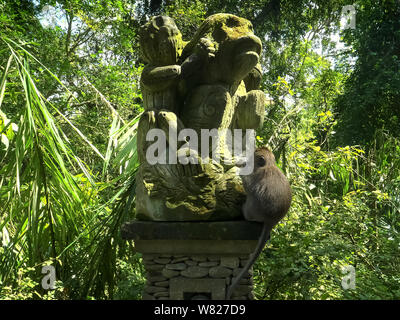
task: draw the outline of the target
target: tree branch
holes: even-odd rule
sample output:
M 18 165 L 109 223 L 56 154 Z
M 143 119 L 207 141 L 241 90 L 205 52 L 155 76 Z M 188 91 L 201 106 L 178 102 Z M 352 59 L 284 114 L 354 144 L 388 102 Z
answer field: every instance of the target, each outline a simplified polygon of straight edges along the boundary
M 121 122 L 125 125 L 126 123 L 115 109 L 112 105 L 103 95 L 100 91 L 98 91 L 96 87 L 84 76 L 83 77 L 84 81 L 89 85 L 96 94 L 98 94 L 103 103 L 110 109 L 113 115 L 118 117 Z

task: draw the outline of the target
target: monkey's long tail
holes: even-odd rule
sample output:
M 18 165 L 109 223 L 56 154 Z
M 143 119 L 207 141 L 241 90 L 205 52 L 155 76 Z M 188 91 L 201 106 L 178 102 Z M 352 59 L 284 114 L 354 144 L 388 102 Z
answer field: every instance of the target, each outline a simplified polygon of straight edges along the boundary
M 227 291 L 226 298 L 226 300 L 230 300 L 232 294 L 235 288 L 241 279 L 244 275 L 250 268 L 256 260 L 259 255 L 263 249 L 266 243 L 269 238 L 270 231 L 270 227 L 269 224 L 264 224 L 263 229 L 258 242 L 257 245 L 256 249 L 247 263 L 243 268 L 239 274 L 237 276 L 232 282 Z

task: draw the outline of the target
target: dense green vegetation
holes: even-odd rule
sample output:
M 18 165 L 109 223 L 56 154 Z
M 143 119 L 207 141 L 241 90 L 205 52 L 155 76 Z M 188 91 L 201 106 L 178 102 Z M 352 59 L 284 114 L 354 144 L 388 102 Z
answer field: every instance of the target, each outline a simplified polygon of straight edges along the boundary
M 138 299 L 145 280 L 140 255 L 133 252 L 131 245 L 119 239 L 120 224 L 133 218 L 136 160 L 135 145 L 135 128 L 137 117 L 143 109 L 138 80 L 143 66 L 139 53 L 137 37 L 138 28 L 148 16 L 163 13 L 174 18 L 185 39 L 190 38 L 205 17 L 218 12 L 228 12 L 250 19 L 264 46 L 262 61 L 264 72 L 262 88 L 270 97 L 264 127 L 258 131 L 257 143 L 271 147 L 292 185 L 294 198 L 289 214 L 274 230 L 271 239 L 254 267 L 255 291 L 257 299 L 400 299 L 400 37 L 400 3 L 394 0 L 317 0 L 147 1 L 121 0 L 88 1 L 68 0 L 1 0 L 0 8 L 0 299 Z M 57 284 L 55 290 L 44 291 L 40 284 L 42 266 L 50 264 L 57 268 Z M 344 290 L 341 285 L 342 266 L 353 265 L 356 273 L 356 289 Z M 357 13 L 355 29 L 341 27 L 341 12 L 344 5 L 354 5 Z

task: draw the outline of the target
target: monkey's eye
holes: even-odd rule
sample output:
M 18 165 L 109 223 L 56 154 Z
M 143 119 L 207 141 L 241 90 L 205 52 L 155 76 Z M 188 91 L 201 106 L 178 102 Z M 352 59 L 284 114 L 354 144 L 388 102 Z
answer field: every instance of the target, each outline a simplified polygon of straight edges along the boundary
M 262 156 L 257 156 L 256 159 L 256 164 L 258 167 L 262 167 L 265 166 L 266 162 L 265 158 Z

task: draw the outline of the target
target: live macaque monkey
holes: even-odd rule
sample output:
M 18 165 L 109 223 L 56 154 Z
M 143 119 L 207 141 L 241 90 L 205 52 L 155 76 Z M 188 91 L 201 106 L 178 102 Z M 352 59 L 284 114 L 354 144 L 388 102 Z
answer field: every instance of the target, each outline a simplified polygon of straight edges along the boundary
M 292 197 L 290 185 L 287 179 L 281 171 L 276 165 L 275 157 L 269 149 L 263 147 L 255 150 L 254 154 L 248 161 L 254 161 L 254 169 L 251 174 L 242 176 L 243 185 L 247 195 L 246 200 L 242 208 L 243 214 L 246 220 L 259 222 L 264 224 L 256 249 L 240 273 L 232 282 L 227 292 L 226 298 L 230 299 L 233 292 L 236 286 L 244 275 L 254 263 L 264 247 L 269 238 L 269 234 L 271 230 L 286 214 L 290 206 Z

